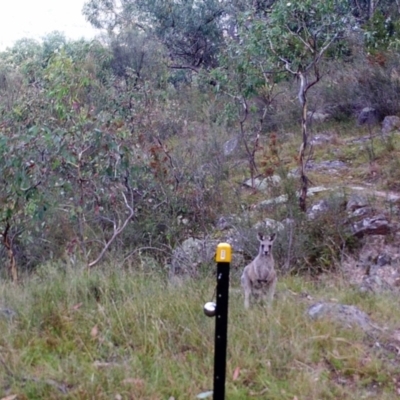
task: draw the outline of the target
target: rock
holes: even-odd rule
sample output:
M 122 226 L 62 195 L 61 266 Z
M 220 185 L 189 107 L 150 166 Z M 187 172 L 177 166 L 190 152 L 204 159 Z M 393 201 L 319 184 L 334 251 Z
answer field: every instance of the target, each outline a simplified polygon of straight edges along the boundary
M 16 312 L 13 310 L 7 307 L 2 308 L 1 306 L 0 309 L 0 316 L 4 317 L 6 319 L 11 320 L 16 316 Z
M 173 250 L 170 271 L 170 277 L 180 276 L 193 277 L 198 276 L 198 268 L 202 265 L 214 262 L 216 247 L 219 242 L 212 239 L 198 239 L 190 237 L 183 242 L 180 246 Z
M 363 207 L 357 209 L 351 213 L 351 217 L 359 219 L 361 217 L 365 217 L 370 216 L 373 214 L 374 210 L 372 207 Z
M 316 111 L 315 112 L 309 111 L 307 113 L 307 119 L 312 122 L 314 122 L 321 123 L 326 121 L 330 118 L 330 114 Z
M 356 194 L 352 194 L 348 200 L 347 202 L 346 209 L 349 212 L 354 212 L 355 210 L 369 206 L 369 202 L 367 198 L 363 196 Z
M 372 265 L 376 266 L 376 269 L 380 269 L 383 267 L 392 266 L 400 266 L 400 253 L 397 241 L 387 240 L 386 236 L 378 235 L 372 235 L 366 237 L 363 241 L 363 246 L 360 250 L 359 258 L 359 262 L 365 265 Z
M 284 230 L 284 225 L 280 222 L 273 219 L 267 218 L 264 219 L 264 220 L 257 223 L 253 226 L 254 229 L 258 231 L 265 232 L 263 231 L 272 232 L 278 232 Z
M 257 204 L 256 208 L 259 209 L 265 208 L 272 205 L 275 205 L 284 203 L 288 201 L 288 196 L 286 195 L 282 195 L 275 198 L 271 199 L 264 200 L 261 202 Z M 319 186 L 315 187 L 312 187 L 308 189 L 307 193 L 308 197 L 318 193 L 330 190 L 332 190 L 323 186 Z M 299 192 L 298 192 L 297 193 L 298 198 L 300 194 Z
M 330 135 L 323 134 L 319 134 L 313 136 L 310 141 L 310 145 L 314 146 L 326 144 L 331 142 L 332 138 L 332 136 Z
M 365 235 L 386 235 L 390 233 L 392 229 L 390 224 L 387 220 L 385 216 L 381 215 L 376 216 L 364 218 L 360 221 L 353 223 L 352 229 L 353 231 L 353 235 L 357 237 L 362 237 Z
M 280 184 L 281 180 L 281 178 L 277 175 L 273 175 L 271 176 L 263 179 L 257 178 L 254 179 L 254 188 L 260 191 L 261 191 L 265 192 L 266 191 L 273 186 Z M 244 186 L 252 187 L 252 181 L 253 180 L 249 179 L 244 182 Z
M 282 195 L 277 197 L 276 198 L 264 200 L 262 202 L 258 203 L 256 207 L 259 208 L 265 208 L 272 205 L 280 204 L 284 203 L 288 201 L 288 196 L 286 195 Z
M 341 191 L 337 191 L 311 205 L 307 212 L 308 219 L 314 219 L 322 214 L 327 213 L 331 213 L 337 216 L 339 212 L 340 214 L 344 208 L 345 204 L 345 199 L 344 195 Z M 333 190 L 333 188 L 329 189 L 322 187 L 313 187 L 315 188 L 310 188 L 311 192 L 307 193 L 311 195 L 322 192 L 326 190 Z
M 398 245 L 398 241 L 393 241 L 382 235 L 369 235 L 362 239 L 363 245 L 355 259 L 350 257 L 342 263 L 342 268 L 346 281 L 363 292 L 369 292 L 378 293 L 383 291 L 387 291 L 399 293 L 398 287 L 400 275 L 400 253 Z
M 382 133 L 386 134 L 391 132 L 395 130 L 400 130 L 400 118 L 397 116 L 386 116 L 382 122 Z
M 347 168 L 347 164 L 341 161 L 337 160 L 332 160 L 334 161 L 323 161 L 319 163 L 315 163 L 311 161 L 309 161 L 306 165 L 306 169 L 309 170 L 327 170 L 330 172 L 335 172 L 335 170 Z
M 308 195 L 312 195 L 323 192 L 330 190 L 332 190 L 323 186 L 315 186 L 317 187 L 312 187 L 308 189 L 307 193 Z
M 216 228 L 221 231 L 233 228 L 242 223 L 243 223 L 243 219 L 240 217 L 234 214 L 230 215 L 224 216 L 219 217 L 216 223 Z
M 224 156 L 228 156 L 232 155 L 237 148 L 239 143 L 238 138 L 234 138 L 225 142 L 223 146 L 223 150 Z
M 357 121 L 359 125 L 365 125 L 365 124 L 369 125 L 373 125 L 379 122 L 380 117 L 379 112 L 374 108 L 370 107 L 366 107 L 361 110 L 361 111 L 358 116 Z
M 308 308 L 307 313 L 312 319 L 328 318 L 342 325 L 347 328 L 358 326 L 364 331 L 368 331 L 374 328 L 367 314 L 356 307 L 351 305 L 345 305 L 336 303 L 322 302 L 314 304 Z
M 233 257 L 233 261 L 235 261 L 236 254 L 238 253 L 240 254 L 245 252 L 246 250 L 246 239 L 245 235 L 241 233 L 239 229 L 234 228 L 229 230 L 228 230 L 225 234 L 221 239 L 222 242 L 225 242 L 230 244 L 234 250 L 235 252 L 235 257 Z
M 328 211 L 329 209 L 329 205 L 327 200 L 323 199 L 322 199 L 315 204 L 311 206 L 312 207 L 308 210 L 307 214 L 310 219 L 314 219 L 320 214 Z
M 392 260 L 390 256 L 391 255 L 385 254 L 381 254 L 377 256 L 376 262 L 379 267 L 387 266 L 385 265 L 390 265 Z
M 359 287 L 359 290 L 364 293 L 365 292 L 380 293 L 384 291 L 390 291 L 394 290 L 394 286 L 391 286 L 387 281 L 383 279 L 378 275 L 373 275 L 371 276 L 366 276 L 364 277 L 362 282 Z

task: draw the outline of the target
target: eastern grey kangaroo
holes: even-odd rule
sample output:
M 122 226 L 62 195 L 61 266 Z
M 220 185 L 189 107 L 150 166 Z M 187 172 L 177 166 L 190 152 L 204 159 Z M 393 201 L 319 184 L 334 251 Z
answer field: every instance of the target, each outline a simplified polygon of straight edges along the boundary
M 274 267 L 274 260 L 272 252 L 272 246 L 276 236 L 275 232 L 269 236 L 265 236 L 258 232 L 258 239 L 260 243 L 259 252 L 255 259 L 245 267 L 241 279 L 241 284 L 243 288 L 245 298 L 244 303 L 245 309 L 249 308 L 250 304 L 251 296 L 255 297 L 260 296 L 262 300 L 266 301 L 268 306 L 271 306 L 275 291 L 277 280 L 277 276 Z

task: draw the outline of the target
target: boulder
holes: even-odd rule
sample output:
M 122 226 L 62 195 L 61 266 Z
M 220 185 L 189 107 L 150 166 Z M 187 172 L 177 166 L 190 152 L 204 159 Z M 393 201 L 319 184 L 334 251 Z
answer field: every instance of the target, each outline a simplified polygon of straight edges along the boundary
M 353 235 L 360 238 L 366 235 L 386 235 L 392 232 L 392 228 L 389 222 L 384 215 L 377 215 L 375 216 L 363 218 L 362 220 L 356 222 L 352 224 Z
M 323 199 L 319 201 L 311 206 L 311 208 L 307 211 L 307 215 L 309 219 L 314 219 L 319 215 L 327 212 L 328 210 L 329 212 L 329 204 L 327 200 Z
M 198 269 L 203 265 L 213 263 L 217 246 L 219 242 L 213 239 L 199 239 L 191 237 L 182 242 L 180 246 L 173 250 L 170 271 L 170 279 L 177 276 L 194 277 L 198 276 Z
M 357 121 L 359 125 L 373 125 L 378 123 L 380 119 L 380 117 L 379 113 L 375 108 L 369 107 L 364 107 L 360 112 L 358 116 Z
M 308 111 L 307 114 L 307 119 L 311 122 L 321 123 L 326 121 L 330 118 L 330 114 L 318 111 L 312 112 L 313 111 Z
M 386 134 L 391 132 L 395 130 L 400 130 L 400 117 L 394 116 L 386 116 L 382 122 L 382 133 Z
M 370 204 L 367 198 L 361 195 L 356 194 L 352 194 L 349 198 L 347 202 L 346 209 L 349 212 L 353 212 L 359 209 L 364 208 L 369 206 Z
M 342 268 L 346 281 L 362 292 L 368 292 L 377 293 L 386 292 L 399 293 L 398 287 L 400 282 L 400 252 L 396 241 L 388 240 L 385 236 L 379 235 L 370 235 L 363 238 L 363 245 L 356 258 L 350 257 L 342 263 Z
M 308 316 L 314 319 L 327 318 L 332 320 L 347 328 L 351 328 L 357 326 L 366 331 L 371 331 L 374 327 L 371 323 L 370 319 L 367 314 L 362 311 L 355 306 L 329 302 L 319 302 L 309 307 L 307 311 Z
M 233 154 L 237 148 L 239 143 L 239 142 L 238 138 L 234 138 L 230 140 L 229 140 L 223 144 L 223 150 L 224 156 L 229 156 Z
M 388 292 L 395 290 L 395 286 L 390 284 L 389 282 L 384 279 L 383 279 L 377 274 L 375 274 L 371 276 L 364 276 L 364 277 L 359 287 L 360 292 L 364 292 L 381 293 L 385 291 Z

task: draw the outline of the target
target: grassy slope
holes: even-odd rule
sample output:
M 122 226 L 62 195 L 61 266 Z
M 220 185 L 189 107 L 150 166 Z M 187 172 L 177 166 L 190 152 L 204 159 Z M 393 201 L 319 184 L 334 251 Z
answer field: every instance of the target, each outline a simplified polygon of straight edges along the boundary
M 211 299 L 215 284 L 213 277 L 186 283 L 184 287 L 170 287 L 162 276 L 123 270 L 113 264 L 90 273 L 62 269 L 50 265 L 41 268 L 18 287 L 6 282 L 0 283 L 0 308 L 10 307 L 17 315 L 9 320 L 0 312 L 0 396 L 21 399 L 187 399 L 212 388 L 213 366 L 214 320 L 203 316 L 202 305 Z M 242 298 L 238 290 L 232 292 L 230 304 L 227 386 L 227 399 L 263 398 L 274 399 L 353 399 L 370 398 L 391 399 L 398 398 L 400 385 L 400 367 L 396 347 L 385 351 L 385 338 L 368 337 L 356 329 L 345 329 L 328 321 L 311 321 L 305 315 L 306 308 L 314 301 L 334 299 L 345 304 L 354 304 L 369 314 L 376 323 L 394 328 L 400 325 L 397 302 L 387 295 L 360 295 L 339 277 L 330 275 L 327 280 L 310 281 L 303 277 L 282 277 L 279 282 L 277 300 L 271 314 L 257 307 L 247 314 L 243 310 Z M 313 183 L 333 186 L 371 184 L 376 190 L 397 189 L 399 149 L 399 137 L 395 134 L 389 141 L 376 138 L 371 149 L 371 142 L 351 142 L 355 135 L 337 131 L 335 142 L 314 148 L 313 158 L 317 162 L 323 160 L 340 160 L 348 162 L 352 169 L 342 173 L 310 173 Z M 295 136 L 281 145 L 281 158 L 288 161 L 288 168 L 294 168 L 299 139 Z M 236 289 L 240 286 L 234 278 L 231 286 Z M 256 202 L 261 195 L 248 199 Z
M 170 287 L 162 277 L 120 270 L 110 265 L 107 271 L 82 272 L 74 271 L 64 272 L 49 266 L 41 276 L 31 278 L 18 288 L 4 283 L 0 286 L 1 305 L 11 307 L 17 314 L 13 319 L 0 318 L 0 396 L 18 395 L 17 399 L 170 399 L 189 399 L 212 387 L 213 365 L 214 320 L 203 315 L 202 305 L 211 299 L 215 284 L 214 278 L 210 277 L 179 287 Z M 269 314 L 259 306 L 246 314 L 238 291 L 232 290 L 230 302 L 227 378 L 227 399 L 263 398 L 274 399 L 326 399 L 397 398 L 396 380 L 400 373 L 396 360 L 371 349 L 374 339 L 364 337 L 358 329 L 345 329 L 326 321 L 311 322 L 303 313 L 310 303 L 305 293 L 315 301 L 320 298 L 355 304 L 370 314 L 375 321 L 393 326 L 400 322 L 395 316 L 396 305 L 385 297 L 360 296 L 339 279 L 314 282 L 295 277 L 280 279 L 275 309 Z M 230 287 L 237 288 L 239 282 L 233 281 Z

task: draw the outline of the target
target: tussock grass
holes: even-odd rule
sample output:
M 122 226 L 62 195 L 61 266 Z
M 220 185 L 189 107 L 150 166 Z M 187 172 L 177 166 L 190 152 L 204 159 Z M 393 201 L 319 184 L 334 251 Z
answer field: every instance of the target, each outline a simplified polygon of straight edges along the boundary
M 48 266 L 34 277 L 28 278 L 19 287 L 6 283 L 0 284 L 0 307 L 15 310 L 16 316 L 0 316 L 0 396 L 17 395 L 18 399 L 160 399 L 193 399 L 201 392 L 212 389 L 215 320 L 204 315 L 202 309 L 205 302 L 211 300 L 215 286 L 215 278 L 209 277 L 176 286 L 169 285 L 161 275 L 133 272 L 110 267 L 90 272 L 61 270 L 56 267 Z M 400 371 L 395 361 L 390 362 L 371 349 L 371 343 L 359 329 L 346 329 L 328 321 L 312 321 L 304 314 L 311 302 L 323 298 L 353 304 L 391 324 L 400 322 L 391 313 L 395 308 L 385 297 L 361 296 L 339 281 L 309 281 L 299 277 L 287 277 L 280 279 L 275 307 L 268 313 L 259 305 L 246 314 L 237 281 L 232 278 L 229 314 L 227 376 L 227 399 L 263 398 L 274 399 L 326 399 L 397 398 L 396 379 Z

